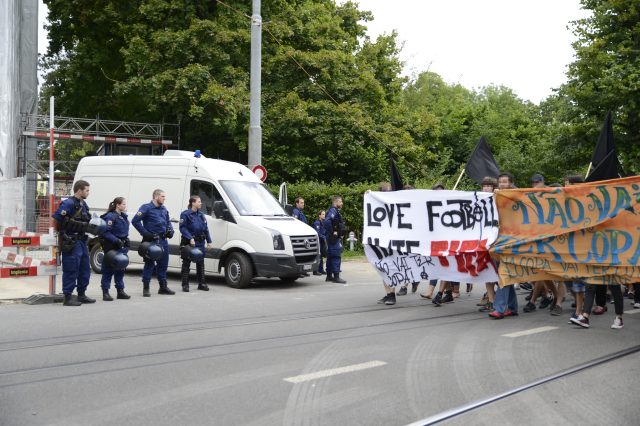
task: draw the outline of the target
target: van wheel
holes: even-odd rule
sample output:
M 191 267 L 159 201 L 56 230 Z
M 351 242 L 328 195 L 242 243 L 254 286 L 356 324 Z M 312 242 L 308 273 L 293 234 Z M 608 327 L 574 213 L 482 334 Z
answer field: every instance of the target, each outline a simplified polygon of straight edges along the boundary
M 225 278 L 228 285 L 233 288 L 246 288 L 251 283 L 253 270 L 251 261 L 245 253 L 235 252 L 228 256 L 225 266 Z
M 102 274 L 102 263 L 104 254 L 99 244 L 95 244 L 91 249 L 90 254 L 90 264 L 93 271 L 97 274 Z
M 296 281 L 299 277 L 300 276 L 286 276 L 284 277 L 279 277 L 281 281 L 282 281 L 285 283 L 292 283 Z

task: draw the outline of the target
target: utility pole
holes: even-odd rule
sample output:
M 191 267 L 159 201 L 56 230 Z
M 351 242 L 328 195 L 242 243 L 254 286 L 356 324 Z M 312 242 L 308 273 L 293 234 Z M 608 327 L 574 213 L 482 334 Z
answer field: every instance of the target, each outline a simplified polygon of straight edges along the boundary
M 251 50 L 250 83 L 250 124 L 248 138 L 248 164 L 251 168 L 262 163 L 262 140 L 261 117 L 261 45 L 262 35 L 261 0 L 253 0 L 253 11 L 251 27 Z

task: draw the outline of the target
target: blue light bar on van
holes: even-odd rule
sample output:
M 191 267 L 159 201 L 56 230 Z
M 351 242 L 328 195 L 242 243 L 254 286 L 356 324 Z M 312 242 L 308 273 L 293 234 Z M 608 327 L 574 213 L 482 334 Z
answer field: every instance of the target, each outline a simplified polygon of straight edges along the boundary
M 196 150 L 194 156 L 195 157 L 199 158 L 200 156 L 201 158 L 201 154 L 200 150 Z

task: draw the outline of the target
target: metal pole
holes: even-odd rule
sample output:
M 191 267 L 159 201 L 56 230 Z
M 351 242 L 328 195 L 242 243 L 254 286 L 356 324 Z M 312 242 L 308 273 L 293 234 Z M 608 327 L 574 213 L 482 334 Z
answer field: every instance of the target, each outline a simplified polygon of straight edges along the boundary
M 261 51 L 262 28 L 261 8 L 261 0 L 253 0 L 253 11 L 251 29 L 251 57 L 250 80 L 250 123 L 248 139 L 248 165 L 251 167 L 262 164 L 262 130 L 260 125 L 261 119 Z
M 49 235 L 54 235 L 53 221 L 54 207 L 54 196 L 55 192 L 54 185 L 54 115 L 54 97 L 51 95 L 50 102 L 50 150 L 49 173 L 49 197 L 50 207 L 49 205 L 50 220 Z M 55 294 L 55 275 L 51 275 L 49 279 L 49 294 Z M 51 258 L 55 262 L 53 247 L 49 248 Z

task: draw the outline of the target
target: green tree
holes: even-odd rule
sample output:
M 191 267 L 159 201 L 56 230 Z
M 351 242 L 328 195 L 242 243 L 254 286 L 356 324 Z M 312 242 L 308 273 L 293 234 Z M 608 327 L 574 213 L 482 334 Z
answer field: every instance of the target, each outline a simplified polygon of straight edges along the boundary
M 571 28 L 577 39 L 573 44 L 576 60 L 569 65 L 567 82 L 558 89 L 557 97 L 548 101 L 555 110 L 556 130 L 554 134 L 559 153 L 564 156 L 566 162 L 587 166 L 591 156 L 608 109 L 613 111 L 617 153 L 626 173 L 640 173 L 640 98 L 638 90 L 640 83 L 640 2 L 624 0 L 581 0 L 582 8 L 592 12 L 592 16 L 571 22 Z
M 43 93 L 56 95 L 63 113 L 72 116 L 92 117 L 99 113 L 105 118 L 138 121 L 182 121 L 183 148 L 200 150 L 208 156 L 246 163 L 249 104 L 250 20 L 216 2 L 205 0 L 45 0 L 49 8 L 49 50 L 41 65 L 48 71 Z M 337 7 L 334 0 L 274 0 L 263 4 L 262 16 L 268 28 L 307 71 L 354 117 L 398 153 L 427 172 L 438 160 L 438 123 L 429 111 L 410 111 L 401 105 L 404 82 L 396 33 L 386 34 L 373 41 L 366 36 L 364 23 L 373 19 L 370 12 L 361 11 L 351 1 Z M 270 180 L 309 180 L 353 182 L 385 179 L 388 174 L 387 150 L 331 101 L 263 29 L 262 88 L 263 163 L 269 170 Z M 229 1 L 229 5 L 248 14 L 247 2 Z M 405 173 L 412 177 L 422 176 L 421 172 L 402 166 Z

